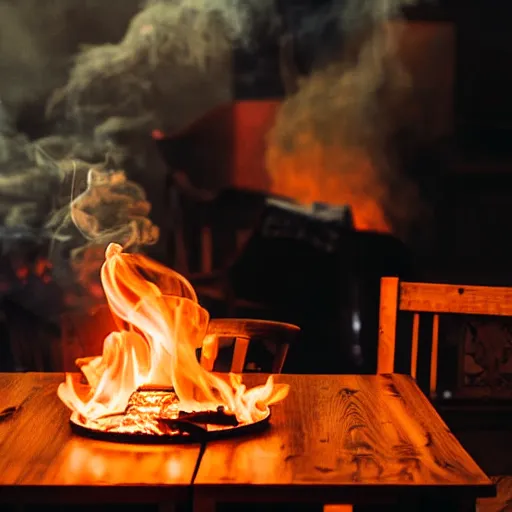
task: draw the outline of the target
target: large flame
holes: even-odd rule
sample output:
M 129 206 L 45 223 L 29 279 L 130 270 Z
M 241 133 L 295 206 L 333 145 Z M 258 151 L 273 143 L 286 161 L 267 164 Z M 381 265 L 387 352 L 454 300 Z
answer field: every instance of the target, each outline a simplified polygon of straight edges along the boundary
M 367 153 L 359 148 L 349 147 L 341 147 L 334 143 L 330 145 L 324 144 L 317 140 L 314 135 L 306 132 L 298 135 L 298 142 L 293 149 L 287 150 L 278 144 L 270 144 L 266 155 L 268 172 L 271 179 L 270 191 L 273 193 L 290 197 L 304 204 L 315 202 L 322 202 L 335 205 L 346 204 L 350 205 L 353 213 L 355 228 L 359 230 L 369 230 L 387 233 L 392 231 L 391 226 L 384 212 L 384 204 L 388 196 L 386 185 Z
M 206 370 L 199 364 L 195 350 L 202 346 L 208 327 L 209 313 L 199 305 L 195 291 L 183 276 L 143 255 L 124 253 L 120 244 L 110 244 L 106 251 L 106 260 L 101 269 L 101 279 L 109 305 L 119 329 L 105 338 L 102 355 L 77 362 L 88 383 L 85 392 L 68 373 L 65 381 L 59 386 L 58 396 L 73 411 L 86 421 L 93 421 L 108 415 L 124 413 L 131 395 L 142 386 L 172 387 L 178 398 L 180 410 L 188 412 L 214 410 L 220 405 L 235 415 L 240 423 L 252 423 L 266 416 L 270 405 L 286 397 L 289 387 L 274 383 L 271 376 L 264 386 L 246 389 L 240 376 L 231 374 L 227 380 Z

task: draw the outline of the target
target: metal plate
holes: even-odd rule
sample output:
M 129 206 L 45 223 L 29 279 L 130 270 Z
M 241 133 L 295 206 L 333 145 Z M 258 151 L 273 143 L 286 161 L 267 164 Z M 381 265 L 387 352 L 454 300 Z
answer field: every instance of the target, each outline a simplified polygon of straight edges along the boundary
M 222 439 L 242 435 L 248 435 L 260 432 L 268 427 L 271 414 L 269 408 L 264 417 L 256 422 L 236 425 L 216 425 L 184 421 L 179 418 L 165 420 L 171 423 L 176 422 L 180 425 L 170 433 L 163 433 L 159 426 L 159 420 L 162 416 L 162 408 L 173 404 L 172 400 L 173 394 L 172 390 L 139 390 L 132 395 L 129 405 L 124 413 L 101 419 L 95 424 L 86 424 L 77 413 L 73 413 L 70 419 L 71 430 L 81 436 L 104 441 L 137 444 L 163 444 L 204 442 L 217 439 Z M 139 428 L 132 422 L 138 420 L 144 427 Z M 108 426 L 109 430 L 104 429 Z

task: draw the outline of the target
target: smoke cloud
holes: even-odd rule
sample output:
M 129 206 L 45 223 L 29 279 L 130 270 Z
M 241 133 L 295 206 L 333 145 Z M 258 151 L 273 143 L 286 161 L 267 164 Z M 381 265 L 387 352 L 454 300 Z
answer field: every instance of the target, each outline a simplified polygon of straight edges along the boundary
M 16 117 L 29 109 L 35 108 L 40 112 L 44 112 L 44 103 L 54 89 L 60 87 L 66 82 L 70 64 L 80 45 L 110 42 L 118 40 L 122 35 L 130 19 L 140 8 L 140 0 L 124 0 L 120 2 L 106 2 L 102 0 L 49 0 L 43 4 L 38 0 L 1 0 L 0 7 L 0 97 Z M 32 119 L 30 124 L 38 124 L 44 120 Z
M 35 8 L 40 0 L 7 0 L 0 5 L 0 73 L 0 98 L 6 98 L 14 118 L 23 104 L 44 96 L 49 130 L 46 137 L 33 140 L 19 131 L 0 107 L 0 237 L 3 249 L 27 239 L 47 246 L 57 280 L 67 281 L 71 269 L 79 282 L 100 295 L 94 287 L 107 243 L 115 242 L 135 250 L 156 243 L 160 233 L 150 218 L 150 206 L 161 189 L 166 170 L 162 162 L 154 164 L 149 134 L 152 128 L 175 134 L 209 110 L 233 99 L 233 48 L 251 49 L 256 36 L 277 35 L 280 24 L 275 0 L 148 0 L 140 9 L 133 0 L 122 12 L 104 0 L 67 0 L 65 11 L 59 2 L 50 2 L 43 10 Z M 359 227 L 403 232 L 417 203 L 415 189 L 393 166 L 390 142 L 397 127 L 408 123 L 402 106 L 409 87 L 408 78 L 394 52 L 395 35 L 386 21 L 398 16 L 402 8 L 415 0 L 335 0 L 305 21 L 304 33 L 333 23 L 345 39 L 327 58 L 319 58 L 311 75 L 300 79 L 297 91 L 284 100 L 268 142 L 267 165 L 274 191 L 301 200 L 351 204 Z M 78 12 L 79 3 L 88 7 L 87 31 L 65 36 L 54 27 L 67 26 L 64 17 Z M 77 49 L 80 42 L 89 44 L 72 59 L 60 47 Z
M 143 246 L 153 245 L 158 241 L 159 230 L 148 218 L 151 208 L 143 189 L 133 181 L 128 180 L 124 171 L 110 168 L 109 164 L 91 166 L 85 162 L 74 160 L 61 162 L 61 169 L 66 169 L 68 186 L 72 198 L 61 209 L 53 214 L 47 226 L 53 232 L 53 260 L 69 258 L 69 262 L 80 284 L 99 299 L 103 297 L 99 276 L 99 269 L 104 260 L 104 251 L 111 242 L 119 243 L 127 250 L 137 251 Z M 57 269 L 61 268 L 66 269 L 67 265 L 56 265 Z M 77 237 L 81 239 L 82 243 L 77 243 Z
M 82 129 L 89 129 L 98 122 L 113 116 L 125 118 L 151 115 L 154 120 L 154 127 L 172 132 L 183 128 L 213 107 L 232 100 L 232 52 L 234 47 L 250 47 L 255 27 L 265 26 L 268 32 L 276 27 L 272 0 L 244 1 L 224 0 L 150 0 L 130 23 L 123 39 L 118 43 L 90 47 L 79 54 L 71 71 L 68 83 L 54 95 L 48 109 L 50 115 L 61 114 L 81 123 Z
M 322 12 L 312 23 L 324 22 L 328 19 L 335 20 L 344 37 L 344 43 L 327 61 L 321 59 L 309 77 L 299 79 L 297 92 L 286 99 L 278 113 L 275 125 L 269 136 L 267 167 L 272 180 L 273 191 L 305 202 L 322 201 L 338 204 L 349 204 L 353 208 L 356 227 L 405 234 L 414 215 L 418 210 L 418 195 L 416 189 L 397 169 L 392 150 L 394 136 L 400 128 L 407 125 L 407 102 L 410 85 L 409 78 L 396 55 L 396 29 L 390 21 L 397 18 L 404 6 L 414 4 L 414 0 L 341 0 L 333 3 L 330 10 Z
M 230 0 L 149 0 L 137 11 L 132 0 L 111 8 L 98 0 L 51 2 L 38 17 L 34 0 L 22 0 L 16 3 L 7 0 L 2 6 L 0 28 L 9 23 L 1 32 L 2 52 L 1 66 L 12 79 L 2 78 L 0 95 L 5 98 L 14 117 L 34 100 L 46 97 L 46 137 L 33 140 L 17 132 L 15 124 L 1 118 L 2 134 L 0 140 L 0 195 L 4 200 L 0 209 L 3 246 L 9 241 L 17 243 L 28 238 L 43 246 L 48 245 L 55 278 L 62 283 L 71 282 L 70 273 L 94 294 L 102 295 L 96 286 L 106 244 L 116 242 L 131 250 L 157 243 L 160 231 L 149 218 L 151 205 L 144 190 L 152 188 L 153 197 L 160 196 L 166 169 L 155 155 L 156 149 L 149 136 L 151 129 L 179 130 L 213 107 L 232 99 L 232 52 L 234 47 L 250 48 L 254 29 L 259 26 L 269 33 L 276 27 L 272 0 L 245 2 Z M 66 18 L 93 22 L 86 35 L 77 25 L 77 31 L 62 30 Z M 63 76 L 72 62 L 68 53 L 83 43 L 93 43 L 97 40 L 103 43 L 90 45 L 77 53 L 67 79 Z M 23 47 L 21 62 L 14 59 L 15 47 Z M 124 36 L 118 32 L 124 17 L 128 21 Z M 44 70 L 49 79 L 41 80 Z

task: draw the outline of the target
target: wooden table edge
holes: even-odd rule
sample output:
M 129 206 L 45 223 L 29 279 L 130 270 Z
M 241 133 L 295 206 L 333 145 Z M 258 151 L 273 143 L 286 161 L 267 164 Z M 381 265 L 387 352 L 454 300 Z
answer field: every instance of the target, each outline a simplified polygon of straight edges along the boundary
M 192 489 L 192 484 L 151 485 L 147 484 L 113 485 L 86 485 L 82 486 L 76 485 L 14 485 L 0 485 L 0 503 L 47 504 L 55 504 L 57 497 L 59 503 L 70 504 L 121 503 L 152 503 L 175 502 L 184 503 L 190 500 Z
M 384 484 L 353 484 L 345 486 L 336 485 L 293 483 L 288 485 L 230 484 L 219 486 L 215 484 L 193 484 L 193 492 L 196 497 L 224 502 L 289 502 L 297 502 L 341 504 L 370 504 L 376 502 L 393 503 L 397 496 L 404 499 L 410 498 L 416 500 L 423 495 L 436 498 L 462 500 L 496 497 L 496 485 L 489 479 L 489 484 L 461 485 L 426 485 L 422 486 L 414 485 L 392 486 Z M 366 495 L 362 499 L 360 490 L 360 486 L 364 487 Z M 219 498 L 219 489 L 222 493 L 222 499 Z

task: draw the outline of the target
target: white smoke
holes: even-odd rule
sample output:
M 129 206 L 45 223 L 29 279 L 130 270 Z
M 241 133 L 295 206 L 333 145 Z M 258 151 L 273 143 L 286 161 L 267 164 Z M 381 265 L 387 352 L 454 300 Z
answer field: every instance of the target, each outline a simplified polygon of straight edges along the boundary
M 277 27 L 273 0 L 150 0 L 132 20 L 122 40 L 116 44 L 95 45 L 86 49 L 77 56 L 67 84 L 55 93 L 48 107 L 49 115 L 65 115 L 78 122 L 82 129 L 93 129 L 93 125 L 104 122 L 110 117 L 126 118 L 150 115 L 154 120 L 155 127 L 173 131 L 181 129 L 212 108 L 233 99 L 232 53 L 235 47 L 251 47 L 255 28 L 263 26 L 268 33 Z

